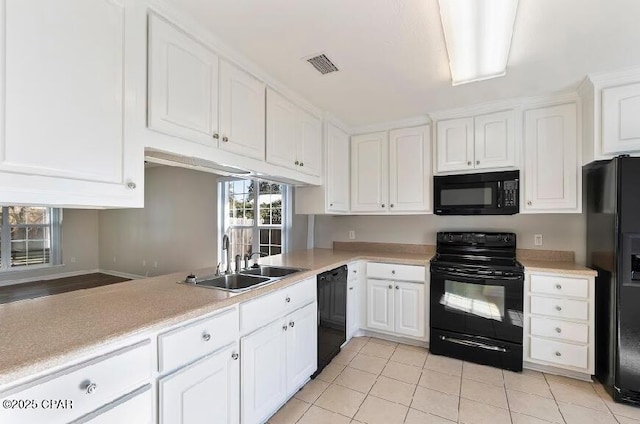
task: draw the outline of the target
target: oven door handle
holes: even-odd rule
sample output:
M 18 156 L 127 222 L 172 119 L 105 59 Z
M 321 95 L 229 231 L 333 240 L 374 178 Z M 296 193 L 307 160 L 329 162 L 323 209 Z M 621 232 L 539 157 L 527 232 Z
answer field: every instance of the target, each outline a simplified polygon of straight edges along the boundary
M 467 273 L 456 272 L 437 270 L 439 269 L 435 269 L 431 271 L 432 275 L 435 274 L 441 275 L 446 277 L 447 276 L 460 277 L 473 279 L 477 279 L 478 277 L 487 278 L 493 280 L 512 280 L 510 281 L 519 280 L 523 280 L 523 276 L 502 276 L 490 275 L 482 273 L 475 274 Z
M 440 340 L 470 347 L 479 348 L 492 351 L 506 353 L 507 349 L 497 346 L 490 345 L 478 342 L 472 341 L 453 338 L 444 336 L 440 336 Z

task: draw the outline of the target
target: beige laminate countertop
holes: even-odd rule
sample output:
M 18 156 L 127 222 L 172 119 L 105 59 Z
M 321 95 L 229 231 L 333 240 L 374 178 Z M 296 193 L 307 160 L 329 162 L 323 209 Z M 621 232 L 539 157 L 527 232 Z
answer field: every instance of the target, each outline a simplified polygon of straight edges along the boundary
M 542 260 L 522 259 L 517 260 L 524 266 L 526 271 L 531 272 L 548 272 L 568 274 L 579 276 L 596 276 L 597 272 L 594 270 L 581 265 L 579 265 L 573 262 L 555 261 Z
M 0 388 L 32 375 L 91 354 L 96 348 L 143 332 L 154 331 L 254 298 L 355 260 L 367 260 L 414 265 L 427 265 L 432 255 L 423 253 L 389 253 L 362 251 L 344 251 L 328 249 L 309 249 L 261 259 L 260 264 L 303 268 L 309 270 L 244 293 L 235 294 L 219 290 L 201 288 L 175 283 L 185 278 L 186 272 L 124 282 L 111 285 L 0 305 Z M 566 263 L 541 261 L 522 261 L 527 269 L 587 274 L 593 270 Z M 210 275 L 215 271 L 212 267 L 194 271 L 199 276 Z

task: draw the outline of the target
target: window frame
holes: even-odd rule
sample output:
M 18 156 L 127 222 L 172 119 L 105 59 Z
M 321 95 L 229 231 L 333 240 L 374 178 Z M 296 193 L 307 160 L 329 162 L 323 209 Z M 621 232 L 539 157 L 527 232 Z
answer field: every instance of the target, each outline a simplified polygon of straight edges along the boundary
M 30 271 L 33 270 L 62 265 L 61 244 L 62 209 L 54 208 L 48 207 L 50 220 L 49 224 L 10 224 L 8 217 L 8 210 L 10 206 L 0 206 L 0 213 L 2 216 L 2 222 L 0 225 L 0 274 Z M 11 245 L 11 228 L 25 228 L 28 227 L 49 227 L 50 241 L 49 261 L 46 263 L 30 265 L 11 266 L 11 256 L 12 252 Z M 3 246 L 9 246 L 8 250 Z
M 287 252 L 291 244 L 292 202 L 292 189 L 289 185 L 279 182 L 266 180 L 254 177 L 242 178 L 227 177 L 218 179 L 218 250 L 218 263 L 226 265 L 226 252 L 223 252 L 222 245 L 222 237 L 227 234 L 230 228 L 243 228 L 252 229 L 252 252 L 260 252 L 260 229 L 281 229 L 281 253 Z M 259 205 L 257 201 L 253 204 L 254 225 L 230 225 L 228 221 L 230 212 L 228 183 L 241 180 L 253 181 L 256 188 L 255 198 L 258 199 L 260 195 L 260 182 L 266 182 L 272 184 L 280 184 L 282 189 L 281 225 L 265 224 L 260 224 L 260 220 Z M 235 258 L 231 258 L 232 263 Z

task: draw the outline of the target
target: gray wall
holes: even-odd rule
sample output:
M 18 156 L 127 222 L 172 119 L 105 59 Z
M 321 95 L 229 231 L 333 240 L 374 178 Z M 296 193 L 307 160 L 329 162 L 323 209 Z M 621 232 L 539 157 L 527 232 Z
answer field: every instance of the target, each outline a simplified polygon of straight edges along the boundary
M 205 267 L 215 265 L 217 256 L 217 175 L 174 167 L 150 167 L 145 170 L 145 209 L 105 210 L 100 212 L 99 239 L 101 269 L 145 276 L 153 276 Z
M 89 271 L 96 271 L 99 267 L 99 249 L 98 244 L 99 212 L 95 210 L 84 210 L 64 209 L 63 213 L 62 232 L 62 265 L 34 270 L 22 270 L 0 274 L 0 285 L 41 278 L 54 278 L 58 274 L 65 274 L 70 272 Z
M 586 219 L 584 214 L 552 214 L 534 215 L 521 214 L 510 216 L 473 217 L 461 216 L 446 217 L 431 215 L 399 216 L 316 216 L 315 227 L 315 247 L 330 248 L 333 241 L 348 241 L 348 230 L 356 231 L 356 241 L 416 244 L 435 244 L 436 232 L 448 230 L 476 230 L 511 231 L 517 234 L 519 248 L 554 250 L 571 250 L 575 252 L 577 262 L 584 264 L 586 256 Z M 534 234 L 543 234 L 543 247 L 534 246 Z

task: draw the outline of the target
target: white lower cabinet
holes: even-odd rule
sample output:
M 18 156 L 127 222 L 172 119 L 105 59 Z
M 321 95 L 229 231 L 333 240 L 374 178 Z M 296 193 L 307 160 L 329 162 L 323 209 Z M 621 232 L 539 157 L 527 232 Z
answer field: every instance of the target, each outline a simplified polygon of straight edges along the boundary
M 241 423 L 264 423 L 289 396 L 296 392 L 315 371 L 317 366 L 317 303 L 314 302 L 289 314 L 246 336 L 241 339 Z
M 416 338 L 424 338 L 426 334 L 426 313 L 425 282 L 411 282 L 387 280 L 367 279 L 367 328 L 380 331 Z
M 163 378 L 159 382 L 159 424 L 195 424 L 215 422 L 220 423 L 238 423 L 239 401 L 239 356 L 237 352 L 237 346 L 235 343 L 199 361 L 182 369 L 175 373 Z
M 73 422 L 72 424 L 101 424 L 124 423 L 151 424 L 153 419 L 152 408 L 153 404 L 151 386 L 149 384 L 141 390 L 123 398 L 104 408 Z
M 360 287 L 358 275 L 360 275 L 360 266 L 358 262 L 353 262 L 348 265 L 347 297 L 346 337 L 346 341 L 350 340 L 360 328 Z

